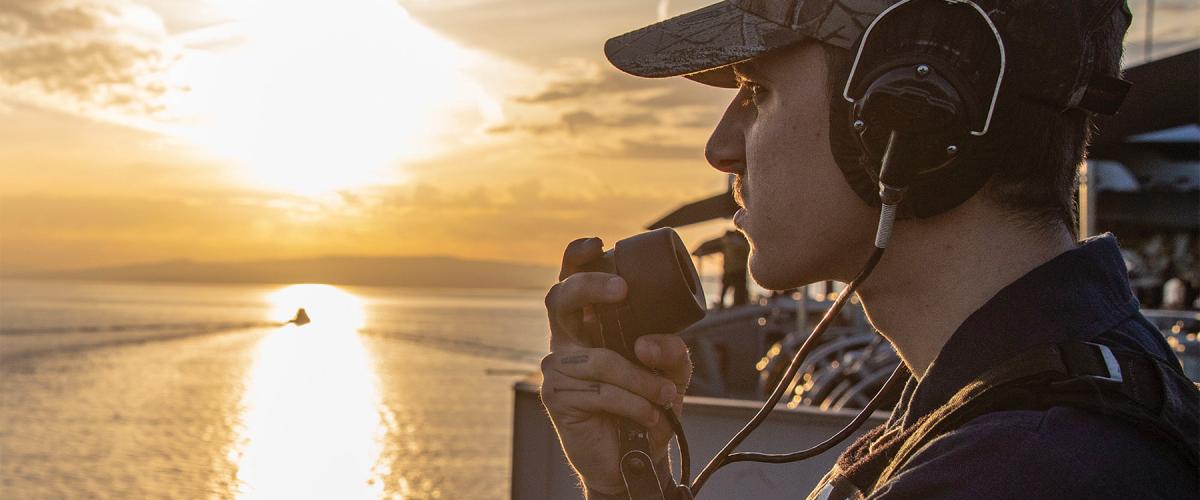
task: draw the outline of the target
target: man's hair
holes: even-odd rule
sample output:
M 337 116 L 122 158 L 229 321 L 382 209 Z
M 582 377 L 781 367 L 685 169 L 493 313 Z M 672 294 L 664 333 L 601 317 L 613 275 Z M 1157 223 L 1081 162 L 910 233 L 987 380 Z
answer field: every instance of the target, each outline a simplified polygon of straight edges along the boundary
M 975 146 L 981 149 L 973 168 L 985 169 L 992 174 L 980 194 L 1009 212 L 1031 230 L 1057 230 L 1058 223 L 1064 225 L 1077 237 L 1076 193 L 1078 168 L 1086 158 L 1086 150 L 1093 134 L 1093 116 L 1079 109 L 1060 110 L 1002 90 L 989 134 Z M 1109 21 L 1097 29 L 1089 41 L 1086 55 L 1091 62 L 1090 69 L 1095 74 L 1118 75 L 1125 26 L 1115 17 L 1110 17 Z M 852 61 L 852 54 L 846 50 L 823 44 L 828 69 L 827 86 L 831 100 L 840 98 Z

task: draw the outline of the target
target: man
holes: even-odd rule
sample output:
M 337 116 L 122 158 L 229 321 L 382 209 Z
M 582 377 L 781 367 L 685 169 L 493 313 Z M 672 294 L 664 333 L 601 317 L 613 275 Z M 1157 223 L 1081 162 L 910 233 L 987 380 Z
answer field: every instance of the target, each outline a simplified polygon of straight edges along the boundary
M 747 263 L 749 252 L 749 244 L 741 232 L 729 230 L 721 237 L 723 268 L 721 292 L 719 296 L 718 308 L 724 308 L 726 292 L 732 288 L 733 293 L 731 300 L 730 307 L 745 305 L 749 300 L 747 281 Z
M 1068 406 L 986 413 L 923 446 L 880 484 L 855 480 L 877 447 L 888 454 L 894 437 L 919 424 L 980 375 L 1034 346 L 1063 341 L 1090 341 L 1143 353 L 1166 364 L 1175 360 L 1159 334 L 1139 313 L 1113 236 L 1076 242 L 1072 194 L 1088 138 L 1092 115 L 1079 100 L 1093 76 L 1117 75 L 1122 38 L 1131 16 L 1123 2 L 1015 0 L 983 3 L 1005 41 L 1009 67 L 990 130 L 973 155 L 963 160 L 975 170 L 932 189 L 916 183 L 908 194 L 907 217 L 897 222 L 886 255 L 858 293 L 872 324 L 892 343 L 912 375 L 889 421 L 850 448 L 812 495 L 821 498 L 1193 498 L 1200 489 L 1196 470 L 1168 443 L 1145 429 L 1099 413 Z M 879 214 L 873 186 L 858 164 L 862 156 L 843 153 L 853 134 L 842 95 L 853 54 L 868 24 L 893 1 L 839 0 L 730 0 L 611 40 L 605 49 L 611 61 L 626 72 L 651 77 L 682 75 L 702 83 L 740 88 L 708 142 L 705 156 L 715 169 L 737 175 L 738 225 L 751 243 L 750 272 L 757 282 L 768 289 L 785 289 L 823 280 L 851 281 L 870 255 Z M 599 239 L 573 241 L 564 252 L 561 280 L 547 295 L 552 351 L 542 362 L 544 400 L 566 453 L 591 498 L 627 498 L 617 462 L 612 416 L 628 418 L 647 426 L 659 471 L 665 471 L 670 430 L 658 409 L 668 403 L 678 412 L 691 370 L 684 344 L 674 335 L 649 335 L 637 341 L 636 356 L 659 376 L 582 341 L 598 325 L 589 305 L 622 301 L 627 289 L 618 276 L 577 271 L 603 251 Z M 1195 400 L 1193 386 L 1171 400 Z M 599 388 L 591 391 L 558 390 L 574 387 Z

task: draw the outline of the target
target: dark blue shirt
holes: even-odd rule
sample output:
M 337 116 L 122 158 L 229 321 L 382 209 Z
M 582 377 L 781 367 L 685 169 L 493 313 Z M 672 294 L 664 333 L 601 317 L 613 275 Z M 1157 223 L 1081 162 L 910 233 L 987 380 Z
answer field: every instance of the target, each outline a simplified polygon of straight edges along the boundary
M 892 479 L 867 496 L 872 499 L 927 498 L 969 498 L 974 500 L 997 498 L 1200 498 L 1200 486 L 1196 472 L 1168 444 L 1130 424 L 1092 412 L 1064 406 L 1042 411 L 1004 411 L 985 414 L 938 438 L 916 453 Z M 1114 347 L 1145 352 L 1178 363 L 1159 331 L 1140 314 L 1138 302 L 1132 295 L 1115 237 L 1107 235 L 1088 240 L 1076 249 L 1061 254 L 1007 286 L 965 320 L 948 341 L 921 381 L 909 380 L 889 421 L 875 435 L 908 427 L 947 402 L 960 389 L 992 367 L 1036 345 L 1071 340 L 1098 341 Z M 828 488 L 823 483 L 814 494 L 824 488 L 838 498 L 847 495 L 846 487 Z M 837 484 L 837 468 L 826 478 Z

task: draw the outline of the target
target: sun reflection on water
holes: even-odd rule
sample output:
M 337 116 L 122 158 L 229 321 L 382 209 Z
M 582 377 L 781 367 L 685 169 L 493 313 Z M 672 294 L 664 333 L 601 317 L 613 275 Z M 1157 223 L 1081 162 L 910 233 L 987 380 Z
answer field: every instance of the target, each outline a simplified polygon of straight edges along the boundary
M 386 431 L 380 413 L 381 404 L 373 365 L 357 333 L 367 320 L 362 299 L 333 286 L 305 284 L 286 287 L 269 295 L 275 320 L 289 320 L 299 307 L 305 308 L 313 323 L 300 327 L 287 325 L 262 339 L 246 383 L 239 443 L 231 457 L 238 465 L 239 498 L 382 498 L 387 471 L 378 469 L 381 442 Z

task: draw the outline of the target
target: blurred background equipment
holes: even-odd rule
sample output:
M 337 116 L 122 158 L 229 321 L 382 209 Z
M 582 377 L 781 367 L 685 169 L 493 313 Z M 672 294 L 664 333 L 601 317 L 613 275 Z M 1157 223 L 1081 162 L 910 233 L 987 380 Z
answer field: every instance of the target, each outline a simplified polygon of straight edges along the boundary
M 1134 293 L 1145 309 L 1198 309 L 1200 297 L 1200 93 L 1200 50 L 1193 50 L 1125 70 L 1125 78 L 1133 82 L 1134 88 L 1118 116 L 1100 118 L 1089 158 L 1080 175 L 1079 213 L 1081 238 L 1112 231 L 1120 240 Z
M 732 230 L 727 230 L 721 237 L 704 242 L 693 251 L 692 255 L 698 257 L 715 254 L 721 254 L 723 272 L 721 278 L 721 286 L 714 307 L 720 309 L 748 304 L 749 298 L 747 267 L 750 249 L 749 243 L 740 231 Z M 731 301 L 726 307 L 725 300 L 727 292 L 732 289 L 733 295 Z

